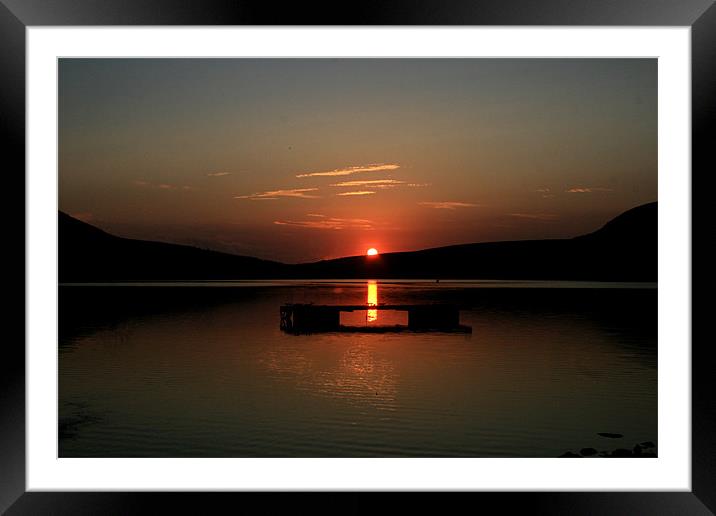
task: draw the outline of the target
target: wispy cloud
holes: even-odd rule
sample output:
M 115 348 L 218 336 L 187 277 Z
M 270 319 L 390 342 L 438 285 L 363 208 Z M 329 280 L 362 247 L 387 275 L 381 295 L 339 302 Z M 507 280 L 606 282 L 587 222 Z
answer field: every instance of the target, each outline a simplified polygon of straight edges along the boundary
M 372 221 L 364 219 L 327 218 L 323 218 L 319 220 L 295 221 L 291 220 L 280 220 L 274 221 L 274 224 L 288 226 L 300 227 L 304 228 L 315 229 L 333 230 L 354 229 L 370 230 L 374 229 Z
M 537 213 L 510 213 L 509 216 L 517 218 L 536 220 L 547 221 L 555 220 L 559 217 L 555 214 Z
M 614 191 L 610 188 L 598 187 L 574 187 L 565 191 L 568 193 L 584 193 L 605 192 L 609 192 Z
M 555 197 L 550 188 L 545 187 L 536 189 L 536 192 L 541 194 L 541 197 L 546 199 Z
M 211 173 L 207 173 L 207 177 L 221 177 L 231 175 L 231 172 L 215 172 Z
M 166 183 L 153 183 L 148 181 L 142 180 L 136 180 L 132 181 L 133 185 L 144 188 L 149 188 L 163 190 L 194 190 L 195 188 L 191 186 L 187 185 L 178 185 Z
M 377 180 L 361 180 L 347 181 L 331 184 L 330 187 L 362 187 L 383 188 L 387 188 L 407 184 L 403 181 L 388 179 L 379 179 Z
M 339 193 L 336 195 L 341 196 L 359 196 L 375 194 L 377 192 L 373 191 L 368 191 L 365 190 L 361 191 L 352 191 Z
M 300 173 L 296 175 L 297 178 L 331 176 L 345 176 L 360 173 L 382 171 L 392 171 L 401 167 L 397 164 L 369 164 L 365 165 L 353 166 L 337 169 L 327 171 L 307 172 Z
M 322 214 L 312 213 L 308 213 L 307 216 L 312 217 L 321 218 L 325 218 L 326 216 Z
M 250 195 L 234 196 L 235 199 L 264 200 L 273 200 L 281 198 L 316 198 L 320 197 L 308 192 L 314 192 L 318 190 L 317 188 L 305 188 L 301 189 L 287 189 L 254 193 Z
M 422 206 L 437 209 L 445 209 L 454 210 L 459 208 L 463 208 L 478 207 L 478 204 L 462 202 L 448 201 L 440 201 L 438 202 L 419 202 L 418 204 Z

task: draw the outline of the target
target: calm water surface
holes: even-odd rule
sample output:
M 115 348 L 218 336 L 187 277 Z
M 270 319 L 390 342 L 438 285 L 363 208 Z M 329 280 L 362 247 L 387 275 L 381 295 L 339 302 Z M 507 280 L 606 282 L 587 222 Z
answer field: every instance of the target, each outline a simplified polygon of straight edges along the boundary
M 60 286 L 59 399 L 59 456 L 128 456 L 267 457 L 372 456 L 555 457 L 568 450 L 630 448 L 639 441 L 657 441 L 657 379 L 656 288 L 623 284 L 512 282 L 281 282 L 209 283 L 143 286 Z M 472 327 L 472 333 L 330 333 L 291 336 L 279 330 L 279 308 L 284 302 L 335 304 L 454 302 L 463 308 L 459 323 Z M 405 325 L 406 313 L 371 310 L 343 315 L 343 325 Z M 596 432 L 624 433 L 623 439 L 606 439 Z

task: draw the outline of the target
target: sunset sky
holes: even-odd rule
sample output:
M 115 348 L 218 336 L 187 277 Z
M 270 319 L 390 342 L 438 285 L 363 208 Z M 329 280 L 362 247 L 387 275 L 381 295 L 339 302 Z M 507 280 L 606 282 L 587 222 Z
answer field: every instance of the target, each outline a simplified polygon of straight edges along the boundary
M 59 209 L 119 236 L 175 242 L 292 263 L 364 253 L 371 247 L 387 252 L 482 241 L 569 237 L 594 230 L 622 211 L 657 199 L 657 60 L 651 59 L 61 59 L 59 67 Z

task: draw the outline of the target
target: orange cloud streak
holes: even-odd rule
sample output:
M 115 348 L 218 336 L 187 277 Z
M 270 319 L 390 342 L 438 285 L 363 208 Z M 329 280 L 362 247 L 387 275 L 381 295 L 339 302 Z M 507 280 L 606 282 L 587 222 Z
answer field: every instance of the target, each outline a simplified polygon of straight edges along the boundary
M 396 164 L 368 164 L 370 165 L 352 166 L 328 171 L 310 172 L 304 172 L 296 175 L 297 178 L 313 177 L 328 176 L 328 177 L 335 176 L 344 176 L 358 173 L 395 170 L 401 167 Z

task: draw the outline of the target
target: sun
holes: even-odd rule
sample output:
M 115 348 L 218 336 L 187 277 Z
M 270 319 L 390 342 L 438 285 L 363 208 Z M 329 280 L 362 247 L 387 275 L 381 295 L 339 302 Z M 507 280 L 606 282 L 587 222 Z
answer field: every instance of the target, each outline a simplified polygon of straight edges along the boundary
M 378 255 L 378 253 L 377 249 L 373 248 L 369 248 L 367 251 L 367 256 L 373 256 Z

